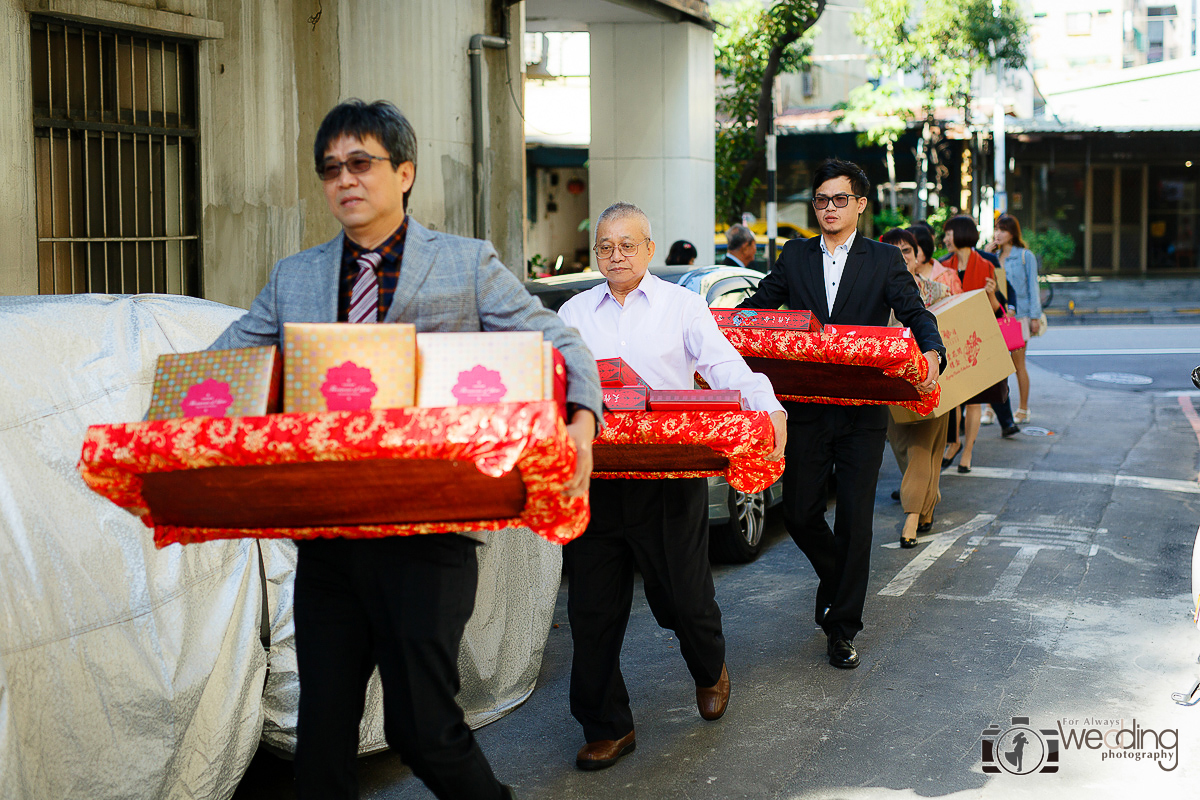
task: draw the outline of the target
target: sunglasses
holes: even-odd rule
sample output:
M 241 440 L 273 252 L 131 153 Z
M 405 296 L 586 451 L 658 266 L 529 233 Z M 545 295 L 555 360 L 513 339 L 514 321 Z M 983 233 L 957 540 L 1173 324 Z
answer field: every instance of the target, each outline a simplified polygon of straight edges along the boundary
M 852 196 L 856 198 L 861 196 L 853 194 L 840 193 L 832 196 L 818 195 L 813 198 L 812 203 L 816 210 L 825 210 L 831 201 L 836 208 L 846 208 Z
M 355 153 L 344 161 L 327 161 L 318 166 L 316 171 L 323 181 L 330 181 L 339 177 L 344 166 L 350 174 L 361 174 L 370 171 L 373 161 L 390 161 L 389 157 L 381 157 L 363 153 Z

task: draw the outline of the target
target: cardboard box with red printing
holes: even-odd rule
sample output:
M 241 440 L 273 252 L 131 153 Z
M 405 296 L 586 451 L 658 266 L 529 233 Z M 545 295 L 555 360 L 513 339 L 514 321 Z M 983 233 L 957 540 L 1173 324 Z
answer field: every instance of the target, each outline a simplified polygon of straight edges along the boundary
M 167 354 L 158 356 L 151 400 L 147 420 L 155 420 L 190 417 L 259 416 L 279 411 L 281 372 L 281 361 L 276 346 L 230 350 Z
M 946 298 L 928 309 L 935 314 L 947 356 L 947 367 L 940 375 L 941 396 L 938 404 L 929 415 L 922 417 L 906 409 L 893 406 L 889 409 L 896 422 L 914 422 L 942 415 L 991 386 L 1005 379 L 1016 370 L 984 290 L 975 290 Z
M 738 411 L 743 407 L 740 390 L 652 390 L 648 392 L 647 407 L 649 411 Z
M 597 366 L 602 388 L 639 386 L 648 388 L 648 384 L 622 359 L 618 358 L 597 359 Z
M 811 311 L 801 310 L 724 309 L 713 308 L 711 311 L 719 327 L 738 327 L 812 332 L 821 330 L 821 324 Z

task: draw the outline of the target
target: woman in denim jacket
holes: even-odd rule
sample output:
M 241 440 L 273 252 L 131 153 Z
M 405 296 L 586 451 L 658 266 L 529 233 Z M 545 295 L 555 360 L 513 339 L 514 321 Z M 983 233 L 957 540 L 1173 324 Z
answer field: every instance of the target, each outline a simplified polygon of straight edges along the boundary
M 1023 336 L 1027 343 L 1032 336 L 1040 334 L 1040 320 L 1042 313 L 1038 281 L 1038 266 L 1036 257 L 1027 247 L 1022 237 L 1019 221 L 1013 215 L 1003 214 L 997 219 L 994 240 L 986 248 L 998 255 L 1013 293 L 1010 304 L 1015 306 L 1015 315 L 1020 322 Z M 1029 379 L 1025 361 L 1026 351 L 1024 347 L 1011 352 L 1016 372 L 1020 402 L 1015 417 L 1017 423 L 1026 423 L 1030 421 L 1031 415 L 1028 407 Z

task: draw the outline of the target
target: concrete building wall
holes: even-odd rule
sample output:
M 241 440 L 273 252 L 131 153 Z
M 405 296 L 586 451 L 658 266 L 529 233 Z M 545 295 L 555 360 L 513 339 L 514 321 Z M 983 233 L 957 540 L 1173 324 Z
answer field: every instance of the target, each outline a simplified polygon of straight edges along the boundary
M 0 294 L 32 294 L 38 292 L 36 203 L 29 67 L 30 8 L 54 16 L 203 39 L 198 45 L 202 288 L 206 298 L 243 307 L 251 303 L 277 259 L 331 238 L 339 229 L 328 213 L 320 183 L 313 169 L 312 140 L 322 116 L 339 100 L 351 96 L 395 101 L 413 119 L 421 146 L 418 175 L 411 211 L 421 222 L 439 230 L 473 236 L 470 82 L 466 48 L 472 33 L 521 35 L 520 6 L 506 10 L 502 0 L 323 0 L 315 25 L 310 21 L 319 5 L 301 0 L 0 0 L 0 209 L 0 240 L 5 243 L 0 271 Z M 486 52 L 487 189 L 493 221 L 489 231 L 507 265 L 523 276 L 523 140 L 517 104 L 521 98 L 520 47 Z
M 618 24 L 591 24 L 591 122 L 589 207 L 591 220 L 616 199 L 634 203 L 642 207 L 650 218 L 658 250 L 652 263 L 661 265 L 672 240 L 687 239 L 698 247 L 697 264 L 713 262 L 714 178 L 714 61 L 711 31 L 694 24 Z
M 0 82 L 0 238 L 3 261 L 0 265 L 0 295 L 37 293 L 36 217 L 31 103 L 32 91 L 29 80 L 30 47 L 29 15 L 25 12 L 23 0 L 0 0 L 0 74 L 5 76 Z
M 292 0 L 265 3 L 254 0 L 236 0 L 211 4 L 217 20 L 224 24 L 225 36 L 200 46 L 200 92 L 203 291 L 207 299 L 246 308 L 263 286 L 274 262 L 300 249 L 299 160 L 298 94 L 293 72 L 279 66 L 293 64 L 295 56 Z

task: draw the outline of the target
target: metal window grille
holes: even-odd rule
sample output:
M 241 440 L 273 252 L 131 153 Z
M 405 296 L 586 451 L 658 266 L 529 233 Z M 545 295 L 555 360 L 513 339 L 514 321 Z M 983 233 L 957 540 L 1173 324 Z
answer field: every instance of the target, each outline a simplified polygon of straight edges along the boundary
M 200 294 L 199 257 L 197 62 L 195 43 L 34 17 L 31 38 L 39 281 L 40 294 L 92 292 Z

